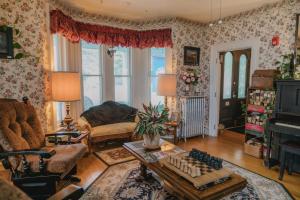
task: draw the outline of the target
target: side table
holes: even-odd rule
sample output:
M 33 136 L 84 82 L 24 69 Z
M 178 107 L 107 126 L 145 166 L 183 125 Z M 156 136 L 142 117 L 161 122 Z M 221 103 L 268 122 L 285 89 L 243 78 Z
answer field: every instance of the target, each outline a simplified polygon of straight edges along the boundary
M 166 122 L 165 124 L 167 127 L 167 132 L 172 134 L 174 138 L 174 144 L 177 144 L 178 140 L 177 135 L 177 128 L 179 125 L 179 123 L 175 121 L 169 121 L 171 122 Z
M 49 143 L 60 144 L 72 144 L 81 143 L 85 138 L 87 141 L 88 149 L 89 153 L 91 151 L 90 142 L 89 143 L 90 137 L 90 132 L 87 130 L 80 131 L 78 130 L 70 131 L 66 131 L 62 129 L 60 129 L 56 131 L 55 132 L 46 134 L 49 140 L 51 138 L 53 139 L 50 141 L 48 140 Z M 65 136 L 66 134 L 67 132 L 67 140 L 63 140 L 62 136 L 64 135 Z

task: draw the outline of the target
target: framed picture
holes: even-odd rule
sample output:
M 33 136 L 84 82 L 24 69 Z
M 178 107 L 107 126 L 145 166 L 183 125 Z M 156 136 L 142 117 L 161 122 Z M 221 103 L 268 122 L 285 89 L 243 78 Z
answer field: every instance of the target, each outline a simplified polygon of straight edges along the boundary
M 199 66 L 200 62 L 200 48 L 195 47 L 185 46 L 184 49 L 184 65 Z
M 13 31 L 11 27 L 4 26 L 0 26 L 0 58 L 8 59 L 12 59 L 14 57 L 13 48 Z

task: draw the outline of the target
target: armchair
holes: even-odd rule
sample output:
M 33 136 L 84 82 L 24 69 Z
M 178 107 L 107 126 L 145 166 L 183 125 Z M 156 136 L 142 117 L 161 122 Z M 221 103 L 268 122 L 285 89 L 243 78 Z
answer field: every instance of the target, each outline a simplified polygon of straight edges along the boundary
M 34 108 L 29 102 L 27 98 L 23 98 L 23 102 L 19 102 L 15 100 L 7 99 L 0 99 L 0 159 L 6 169 L 10 170 L 12 182 L 32 198 L 37 199 L 44 199 L 48 198 L 56 192 L 56 184 L 59 180 L 76 174 L 76 164 L 79 159 L 82 158 L 87 151 L 86 145 L 82 144 L 57 145 L 52 147 L 46 147 L 45 138 L 48 136 L 43 133 L 39 119 Z M 80 181 L 80 179 L 72 179 L 75 180 Z

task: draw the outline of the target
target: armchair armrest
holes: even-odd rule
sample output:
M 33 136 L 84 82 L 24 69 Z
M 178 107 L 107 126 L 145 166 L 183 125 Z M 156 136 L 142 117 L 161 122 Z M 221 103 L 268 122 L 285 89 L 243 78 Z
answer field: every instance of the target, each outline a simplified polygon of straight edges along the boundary
M 50 149 L 46 151 L 47 150 L 31 149 L 26 149 L 28 150 L 24 150 L 10 151 L 0 152 L 0 159 L 4 159 L 13 156 L 24 155 L 37 155 L 41 157 L 41 158 L 45 158 L 47 159 L 51 157 L 56 153 L 54 149 Z
M 14 176 L 18 174 L 18 170 L 16 166 L 13 167 L 10 162 L 8 158 L 12 156 L 22 156 L 22 161 L 24 173 L 24 175 L 26 175 L 30 174 L 31 171 L 29 163 L 27 160 L 26 155 L 36 155 L 40 157 L 39 165 L 40 173 L 45 174 L 46 172 L 46 165 L 44 161 L 44 159 L 47 159 L 51 157 L 56 153 L 54 149 L 45 150 L 33 149 L 28 149 L 26 150 L 20 150 L 12 151 L 0 152 L 0 160 L 2 160 L 2 163 L 5 169 L 9 169 L 13 175 Z

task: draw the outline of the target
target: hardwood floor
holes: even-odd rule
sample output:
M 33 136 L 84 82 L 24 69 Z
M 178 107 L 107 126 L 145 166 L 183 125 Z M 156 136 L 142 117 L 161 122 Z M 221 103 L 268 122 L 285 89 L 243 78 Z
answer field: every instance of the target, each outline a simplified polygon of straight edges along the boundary
M 228 131 L 226 131 L 221 135 L 216 138 L 210 137 L 200 138 L 194 138 L 189 140 L 185 143 L 181 143 L 178 145 L 186 150 L 190 150 L 193 148 L 197 148 L 206 151 L 211 154 L 245 168 L 249 170 L 277 181 L 283 184 L 288 190 L 296 199 L 300 199 L 300 175 L 293 173 L 293 175 L 288 175 L 286 172 L 284 175 L 283 182 L 278 180 L 279 171 L 278 173 L 279 168 L 275 167 L 271 169 L 264 167 L 262 159 L 258 159 L 249 155 L 243 153 L 243 147 L 244 135 Z
M 205 137 L 204 139 L 201 137 L 190 139 L 186 142 L 181 142 L 177 145 L 186 150 L 190 150 L 193 148 L 197 148 L 206 151 L 211 154 L 250 170 L 274 180 L 278 181 L 283 184 L 295 198 L 300 200 L 300 175 L 298 174 L 288 175 L 286 172 L 283 181 L 278 180 L 278 168 L 273 168 L 270 170 L 263 166 L 263 161 L 243 153 L 243 143 L 244 139 L 242 134 L 226 131 L 217 138 L 211 137 Z M 78 164 L 78 175 L 81 179 L 81 182 L 77 184 L 81 186 L 86 190 L 100 175 L 104 173 L 108 166 L 94 155 L 90 154 L 82 159 Z M 7 173 L 3 172 L 0 165 L 0 176 L 6 176 L 7 178 Z

